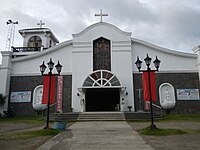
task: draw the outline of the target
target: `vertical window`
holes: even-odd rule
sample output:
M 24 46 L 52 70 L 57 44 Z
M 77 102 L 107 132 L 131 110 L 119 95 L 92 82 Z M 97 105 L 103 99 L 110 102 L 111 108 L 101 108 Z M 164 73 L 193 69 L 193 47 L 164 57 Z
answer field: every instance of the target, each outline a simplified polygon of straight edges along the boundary
M 110 40 L 105 39 L 105 38 L 102 37 L 98 39 L 93 42 L 93 71 L 102 69 L 111 71 L 111 55 L 110 44 Z
M 41 47 L 42 43 L 42 41 L 40 37 L 36 36 L 32 36 L 28 41 L 28 47 Z
M 49 47 L 52 47 L 52 41 L 50 39 L 49 43 Z

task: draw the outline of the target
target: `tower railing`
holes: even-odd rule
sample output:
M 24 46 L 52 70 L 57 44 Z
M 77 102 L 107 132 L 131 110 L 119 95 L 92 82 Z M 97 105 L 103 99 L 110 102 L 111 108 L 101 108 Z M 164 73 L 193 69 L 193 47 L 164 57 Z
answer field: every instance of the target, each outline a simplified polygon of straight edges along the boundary
M 36 52 L 41 51 L 46 49 L 47 48 L 39 47 L 12 47 L 12 51 L 15 52 Z

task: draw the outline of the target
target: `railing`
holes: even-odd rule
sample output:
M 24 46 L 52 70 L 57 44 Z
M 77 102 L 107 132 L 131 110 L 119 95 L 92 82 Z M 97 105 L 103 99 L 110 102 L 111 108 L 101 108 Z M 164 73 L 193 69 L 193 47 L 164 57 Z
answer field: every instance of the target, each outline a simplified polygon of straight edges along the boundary
M 44 50 L 46 48 L 40 47 L 12 47 L 13 52 L 36 52 Z
M 45 114 L 45 112 L 47 108 L 47 105 L 46 107 L 42 109 L 42 117 L 43 117 L 47 116 Z M 51 103 L 50 108 L 56 105 L 56 103 L 52 104 Z
M 152 102 L 152 106 L 156 107 L 156 108 L 160 109 L 161 117 L 163 117 L 163 112 L 162 107 L 153 103 Z M 148 101 L 147 102 L 150 106 L 150 102 Z

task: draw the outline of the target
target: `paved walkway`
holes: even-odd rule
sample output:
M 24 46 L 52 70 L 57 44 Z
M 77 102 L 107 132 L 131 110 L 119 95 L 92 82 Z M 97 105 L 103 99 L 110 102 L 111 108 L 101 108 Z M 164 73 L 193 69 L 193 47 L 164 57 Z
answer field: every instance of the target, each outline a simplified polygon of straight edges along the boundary
M 53 149 L 60 150 L 154 150 L 151 146 L 146 144 L 142 137 L 137 134 L 128 124 L 127 122 L 123 121 L 100 121 L 96 122 L 77 122 L 68 128 L 68 129 L 49 141 L 37 149 L 40 150 L 55 150 Z

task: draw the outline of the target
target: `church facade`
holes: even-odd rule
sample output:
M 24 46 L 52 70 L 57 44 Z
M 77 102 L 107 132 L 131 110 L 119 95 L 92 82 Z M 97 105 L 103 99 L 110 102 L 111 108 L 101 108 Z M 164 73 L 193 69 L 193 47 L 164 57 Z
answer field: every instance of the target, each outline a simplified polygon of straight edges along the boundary
M 142 79 L 142 74 L 138 70 L 135 64 L 138 56 L 142 61 L 148 54 L 153 60 L 157 57 L 161 60 L 161 64 L 159 70 L 156 74 L 157 101 L 154 102 L 157 107 L 161 107 L 166 109 L 170 109 L 176 113 L 196 113 L 200 112 L 200 107 L 199 92 L 200 86 L 199 77 L 200 69 L 199 62 L 200 58 L 199 54 L 200 48 L 198 46 L 193 49 L 194 53 L 185 53 L 162 48 L 144 41 L 132 38 L 131 33 L 122 31 L 117 27 L 111 24 L 103 22 L 99 22 L 88 27 L 79 33 L 72 35 L 73 39 L 56 45 L 58 41 L 54 34 L 48 28 L 40 28 L 19 30 L 24 40 L 23 49 L 13 47 L 12 52 L 8 51 L 2 51 L 2 64 L 0 67 L 0 92 L 7 97 L 7 102 L 1 110 L 12 108 L 15 115 L 30 115 L 35 113 L 36 111 L 44 109 L 46 106 L 41 103 L 43 88 L 43 79 L 39 67 L 43 62 L 48 63 L 51 58 L 55 64 L 59 61 L 63 66 L 61 74 L 62 77 L 56 77 L 56 94 L 55 99 L 57 103 L 51 106 L 56 108 L 58 104 L 60 107 L 53 112 L 81 112 L 104 111 L 133 111 L 144 110 Z M 143 60 L 143 69 L 147 68 Z M 154 69 L 153 62 L 150 68 Z M 33 50 L 36 46 L 38 50 Z M 57 73 L 54 69 L 52 73 Z

